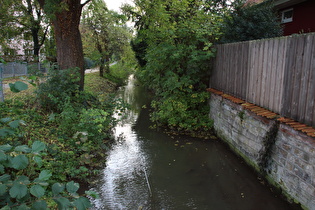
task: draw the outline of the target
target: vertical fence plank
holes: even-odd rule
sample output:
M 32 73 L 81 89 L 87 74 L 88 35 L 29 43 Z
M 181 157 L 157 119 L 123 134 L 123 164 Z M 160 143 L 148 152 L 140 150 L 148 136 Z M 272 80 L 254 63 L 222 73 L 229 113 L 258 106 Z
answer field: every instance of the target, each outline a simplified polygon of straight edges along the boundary
M 311 36 L 309 37 L 310 41 L 309 45 L 310 49 L 310 53 L 309 60 L 310 58 L 309 71 L 309 76 L 308 83 L 306 89 L 308 90 L 306 102 L 305 115 L 305 123 L 306 123 L 315 127 L 315 81 L 315 36 Z
M 271 61 L 270 58 L 270 54 L 269 50 L 270 44 L 271 44 L 269 40 L 263 42 L 263 50 L 264 56 L 262 62 L 262 77 L 261 92 L 260 103 L 262 107 L 268 108 L 269 98 L 270 97 L 269 92 L 269 86 L 268 88 L 269 82 L 270 72 L 268 72 Z
M 278 99 L 274 100 L 273 107 L 275 107 L 274 111 L 278 113 L 280 113 L 283 107 L 283 102 L 282 97 L 284 88 L 284 80 L 285 62 L 287 46 L 287 37 L 279 39 L 278 40 L 277 55 L 278 56 L 273 58 L 277 61 L 277 63 L 274 68 L 274 69 L 276 76 L 277 79 L 276 79 L 274 87 L 275 91 L 275 97 L 278 97 L 276 98 Z
M 280 39 L 275 39 L 273 40 L 272 41 L 272 46 L 270 50 L 269 57 L 270 55 L 270 64 L 268 67 L 268 71 L 270 71 L 269 76 L 269 84 L 267 85 L 268 89 L 267 93 L 269 93 L 269 98 L 267 94 L 267 96 L 269 100 L 268 104 L 268 108 L 271 110 L 274 110 L 275 112 L 279 112 L 278 111 L 277 107 L 273 106 L 277 103 L 274 102 L 278 100 L 278 99 L 275 87 L 276 85 L 276 81 L 278 80 L 276 72 L 277 68 L 278 58 L 278 52 L 279 46 L 278 48 L 279 40 Z
M 283 93 L 282 98 L 284 106 L 280 113 L 281 115 L 285 116 L 289 116 L 291 112 L 292 106 L 291 102 L 292 100 L 292 89 L 294 80 L 293 79 L 292 69 L 293 69 L 295 64 L 294 57 L 296 52 L 295 47 L 296 49 L 296 44 L 295 40 L 291 39 L 289 39 L 287 44 L 288 48 L 286 52 L 284 64 L 285 66 L 284 74 Z
M 252 46 L 251 59 L 251 90 L 250 88 L 251 96 L 251 100 L 250 102 L 254 103 L 256 98 L 256 94 L 257 94 L 255 90 L 257 83 L 256 78 L 257 80 L 256 75 L 257 71 L 256 70 L 256 63 L 258 60 L 258 44 L 256 42 L 252 42 Z
M 294 119 L 298 119 L 299 118 L 298 114 L 299 110 L 300 101 L 303 96 L 300 95 L 301 83 L 303 67 L 304 53 L 304 46 L 305 36 L 303 36 L 295 39 L 296 41 L 296 54 L 295 65 L 293 70 L 294 78 L 294 84 L 292 92 L 292 100 L 291 105 L 292 103 L 292 109 L 290 115 L 291 117 L 292 115 Z
M 301 62 L 301 69 L 297 70 L 301 72 L 301 76 L 299 92 L 299 97 L 300 95 L 297 113 L 298 118 L 296 118 L 300 121 L 306 121 L 306 109 L 308 94 L 308 84 L 310 76 L 310 69 L 312 52 L 313 44 L 312 40 L 310 36 L 305 36 L 304 39 L 303 59 Z

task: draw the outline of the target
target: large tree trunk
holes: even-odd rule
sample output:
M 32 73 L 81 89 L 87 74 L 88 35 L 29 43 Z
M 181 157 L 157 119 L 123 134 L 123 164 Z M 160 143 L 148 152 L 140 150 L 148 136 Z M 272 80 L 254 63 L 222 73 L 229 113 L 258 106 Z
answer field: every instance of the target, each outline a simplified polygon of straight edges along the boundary
M 84 61 L 82 43 L 81 37 L 79 29 L 80 18 L 83 6 L 80 0 L 62 0 L 67 6 L 67 8 L 59 9 L 59 11 L 54 14 L 56 16 L 52 20 L 56 42 L 57 52 L 57 61 L 60 69 L 65 69 L 78 67 L 78 71 L 80 71 L 80 80 L 79 84 L 80 86 L 80 90 L 84 90 Z M 40 3 L 43 9 L 46 1 L 44 0 L 39 0 Z

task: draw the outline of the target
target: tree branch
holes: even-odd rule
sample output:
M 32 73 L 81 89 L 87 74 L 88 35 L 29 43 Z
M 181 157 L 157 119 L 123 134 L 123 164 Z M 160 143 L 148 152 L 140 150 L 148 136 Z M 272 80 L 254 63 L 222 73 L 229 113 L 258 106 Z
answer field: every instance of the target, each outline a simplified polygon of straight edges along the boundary
M 82 4 L 81 5 L 82 8 L 88 3 L 92 1 L 93 0 L 85 0 L 87 1 Z
M 48 31 L 49 27 L 48 25 L 46 28 L 43 36 L 40 44 L 38 45 L 42 46 L 44 43 L 47 36 Z

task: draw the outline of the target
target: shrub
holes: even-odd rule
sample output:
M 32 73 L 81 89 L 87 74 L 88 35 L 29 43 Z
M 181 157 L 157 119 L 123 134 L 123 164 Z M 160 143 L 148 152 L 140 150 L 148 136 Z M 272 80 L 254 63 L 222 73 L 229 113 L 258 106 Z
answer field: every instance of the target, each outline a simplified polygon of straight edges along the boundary
M 226 16 L 224 21 L 222 29 L 223 35 L 221 39 L 221 43 L 226 43 L 243 41 L 259 39 L 277 37 L 282 35 L 282 29 L 280 23 L 276 14 L 273 10 L 273 5 L 269 2 L 262 3 L 253 5 L 251 4 L 244 6 L 240 5 L 232 12 Z
M 37 97 L 42 108 L 49 111 L 53 111 L 60 112 L 65 101 L 69 99 L 72 101 L 76 101 L 76 97 L 79 92 L 79 87 L 78 83 L 80 79 L 79 74 L 77 67 L 72 69 L 62 70 L 50 70 L 47 77 L 45 82 L 40 84 L 36 91 Z

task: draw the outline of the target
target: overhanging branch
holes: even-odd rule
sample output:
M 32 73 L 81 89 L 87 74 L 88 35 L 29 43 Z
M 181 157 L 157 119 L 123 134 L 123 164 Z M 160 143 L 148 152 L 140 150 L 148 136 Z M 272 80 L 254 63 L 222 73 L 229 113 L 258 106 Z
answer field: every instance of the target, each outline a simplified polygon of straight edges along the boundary
M 82 4 L 81 5 L 82 8 L 88 3 L 92 1 L 93 0 L 85 0 L 87 1 Z

